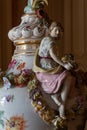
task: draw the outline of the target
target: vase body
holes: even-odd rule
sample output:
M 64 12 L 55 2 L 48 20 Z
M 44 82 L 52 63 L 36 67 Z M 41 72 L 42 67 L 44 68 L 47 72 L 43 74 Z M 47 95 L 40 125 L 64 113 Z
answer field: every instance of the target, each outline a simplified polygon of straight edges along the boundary
M 1 121 L 0 122 L 0 130 L 35 130 L 42 130 L 47 129 L 45 130 L 50 130 L 53 129 L 42 120 L 40 118 L 36 112 L 31 104 L 31 100 L 29 99 L 28 94 L 27 86 L 23 86 L 21 87 L 19 86 L 8 88 L 8 83 L 7 86 L 3 85 L 1 89 L 0 87 L 0 120 L 3 120 Z M 34 53 L 20 54 L 15 53 L 17 52 L 17 46 L 14 52 L 11 63 L 13 62 L 12 61 L 15 61 L 15 64 L 13 65 L 11 64 L 8 70 L 7 69 L 7 74 L 12 73 L 18 74 L 22 69 L 32 69 L 33 63 Z M 25 66 L 19 69 L 17 69 L 19 65 L 23 64 L 21 63 L 25 63 Z M 31 51 L 33 52 L 32 48 Z M 34 49 L 36 49 L 35 47 Z
M 76 90 L 75 91 L 71 91 L 71 96 L 67 100 L 66 106 L 66 110 L 67 118 L 65 126 L 60 122 L 59 127 L 54 127 L 57 125 L 46 123 L 42 117 L 42 119 L 40 118 L 38 112 L 34 109 L 36 108 L 32 105 L 32 101 L 29 97 L 28 89 L 29 89 L 27 84 L 28 84 L 31 79 L 33 70 L 33 65 L 34 57 L 36 50 L 40 44 L 41 40 L 46 36 L 48 36 L 49 28 L 48 29 L 50 22 L 48 23 L 49 19 L 47 22 L 42 16 L 41 18 L 40 10 L 35 11 L 32 11 L 30 7 L 27 6 L 25 9 L 26 14 L 24 14 L 21 18 L 21 22 L 19 26 L 15 27 L 11 30 L 9 31 L 8 35 L 10 40 L 12 40 L 15 46 L 14 55 L 13 53 L 12 59 L 7 68 L 5 76 L 3 77 L 3 81 L 4 81 L 1 87 L 0 88 L 0 130 L 51 130 L 87 130 L 84 128 L 86 128 L 85 124 L 87 116 L 86 117 L 87 108 L 86 104 L 87 100 L 87 90 L 86 86 L 80 86 L 80 88 L 79 89 L 76 85 Z M 50 99 L 51 96 L 42 91 L 43 95 L 43 99 L 47 102 L 47 106 L 49 104 L 50 108 L 58 112 L 58 107 L 53 101 L 51 97 Z M 77 95 L 73 93 L 76 91 Z M 33 2 L 32 0 L 31 3 Z M 43 116 L 44 118 L 44 113 Z M 63 125 L 64 127 L 61 126 Z

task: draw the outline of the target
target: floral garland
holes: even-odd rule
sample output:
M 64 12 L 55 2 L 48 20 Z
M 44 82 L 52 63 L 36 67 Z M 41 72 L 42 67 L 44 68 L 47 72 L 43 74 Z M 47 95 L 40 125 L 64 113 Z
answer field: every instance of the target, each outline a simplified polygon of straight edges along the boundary
M 32 75 L 32 70 L 30 69 L 25 69 L 21 70 L 20 74 L 15 74 L 12 72 L 7 75 L 5 72 L 0 72 L 0 87 L 6 86 L 4 87 L 7 88 L 7 89 L 13 87 L 21 87 L 19 88 L 26 86 L 29 81 L 30 79 L 31 81 Z
M 39 88 L 40 84 L 39 86 L 39 83 L 34 74 L 33 75 L 34 76 L 33 78 L 30 82 L 29 80 L 28 87 L 28 93 L 29 97 L 31 100 L 32 106 L 33 106 L 35 110 L 39 115 L 46 123 L 54 126 L 55 128 L 55 130 L 66 130 L 66 126 L 67 128 L 66 124 L 67 120 L 65 120 L 59 117 L 57 113 L 56 115 L 56 112 L 49 107 L 47 103 L 43 98 L 43 96 Z
M 22 60 L 11 59 L 13 60 L 9 63 L 8 68 L 6 72 L 4 72 L 0 70 L 0 87 L 6 86 L 4 87 L 7 88 L 7 89 L 13 87 L 20 87 L 20 88 L 26 85 L 27 85 L 27 84 L 32 77 L 31 78 L 32 73 L 32 69 L 29 69 L 25 68 L 26 62 L 25 62 Z M 13 72 L 17 71 L 16 72 L 16 73 Z M 12 70 L 11 72 L 9 71 Z M 11 73 L 8 73 L 9 72 Z
M 66 113 L 67 119 L 63 119 L 59 117 L 58 113 L 50 108 L 47 103 L 45 99 L 44 100 L 43 95 L 40 89 L 41 85 L 40 87 L 40 84 L 35 75 L 33 71 L 32 73 L 32 77 L 28 84 L 28 93 L 29 97 L 31 100 L 32 106 L 33 106 L 35 110 L 38 114 L 46 123 L 54 126 L 55 128 L 55 130 L 66 130 L 67 128 L 67 122 L 70 120 L 75 120 L 76 115 L 84 115 L 84 108 L 83 110 L 85 102 L 87 99 L 84 98 L 87 96 L 87 94 L 84 93 L 84 91 L 87 92 L 87 88 L 83 87 L 84 90 L 82 90 L 82 87 L 80 86 L 84 85 L 82 81 L 82 84 L 80 81 L 83 79 L 84 72 L 80 71 L 78 71 L 76 78 L 78 82 L 80 82 L 80 84 L 78 83 L 77 82 L 78 92 L 83 91 L 83 93 L 82 95 L 79 95 L 75 98 L 74 103 L 74 105 L 73 103 L 71 109 L 67 111 L 66 109 Z M 80 80 L 79 81 L 79 76 L 82 79 Z M 85 84 L 85 80 L 83 80 L 84 82 Z
M 8 75 L 7 76 L 8 80 L 10 81 L 12 85 L 19 87 L 24 87 L 22 86 L 27 85 L 28 81 L 31 79 L 31 75 L 32 71 L 31 69 L 24 69 L 20 71 L 22 72 L 21 73 L 17 75 L 16 75 L 12 73 L 11 73 Z

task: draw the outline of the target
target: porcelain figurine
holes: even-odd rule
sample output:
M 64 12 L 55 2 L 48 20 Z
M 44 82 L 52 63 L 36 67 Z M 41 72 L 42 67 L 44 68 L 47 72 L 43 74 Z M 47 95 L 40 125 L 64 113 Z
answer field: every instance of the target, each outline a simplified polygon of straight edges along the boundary
M 62 126 L 66 127 L 62 129 L 67 130 L 71 130 L 69 126 L 71 124 L 72 120 L 75 120 L 76 124 L 73 126 L 72 130 L 78 130 L 79 125 L 81 125 L 81 120 L 84 122 L 85 118 L 83 113 L 85 112 L 86 105 L 85 104 L 86 99 L 85 98 L 86 94 L 84 97 L 83 95 L 84 91 L 81 90 L 82 89 L 77 87 L 82 85 L 83 86 L 87 85 L 86 84 L 83 77 L 85 76 L 85 74 L 83 71 L 79 70 L 79 66 L 78 65 L 74 59 L 74 57 L 72 54 L 68 54 L 63 57 L 60 59 L 58 55 L 58 48 L 57 50 L 58 45 L 57 40 L 59 40 L 62 36 L 63 29 L 61 25 L 62 24 L 60 24 L 56 22 L 52 22 L 49 28 L 49 32 L 48 36 L 44 37 L 41 42 L 36 52 L 34 60 L 34 64 L 33 71 L 35 72 L 36 76 L 36 80 L 39 81 L 39 89 L 41 86 L 42 90 L 40 91 L 43 91 L 52 98 L 57 106 L 56 110 L 58 111 L 57 118 L 58 119 L 52 119 L 56 121 L 56 129 L 61 130 L 60 124 L 61 120 L 68 123 L 63 123 Z M 82 114 L 81 112 L 79 117 L 78 113 L 79 118 L 74 119 L 74 117 L 70 116 L 69 118 L 69 114 L 72 113 L 70 109 L 72 109 L 76 103 L 76 99 L 78 103 L 80 98 L 83 105 L 84 104 L 82 107 L 83 107 L 83 111 Z M 84 125 L 82 126 L 81 126 L 81 130 L 84 129 Z M 79 83 L 81 79 L 83 83 L 79 84 Z M 81 111 L 81 108 L 79 108 L 79 111 Z M 43 98 L 47 101 L 47 99 Z M 66 114 L 67 112 L 68 114 L 68 115 Z M 50 106 L 51 108 L 51 103 Z M 82 76 L 83 74 L 84 76 Z M 79 78 L 80 76 L 80 80 Z M 82 91 L 82 93 L 80 92 Z M 71 104 L 70 102 L 71 100 Z M 79 119 L 80 121 L 78 121 Z M 85 87 L 84 88 L 85 90 Z M 41 114 L 40 115 L 41 117 Z M 77 123 L 78 122 L 78 125 Z M 54 124 L 55 126 L 55 123 Z M 82 123 L 83 124 L 85 123 Z
M 41 39 L 48 34 L 48 28 L 49 24 L 48 19 L 41 14 L 40 11 L 43 11 L 45 15 L 45 13 L 42 7 L 36 8 L 36 4 L 37 5 L 42 2 L 41 1 L 38 3 L 33 0 L 28 0 L 28 6 L 27 4 L 28 10 L 27 12 L 25 8 L 24 14 L 21 18 L 21 23 L 17 26 L 13 28 L 8 32 L 8 36 L 11 41 L 12 41 L 15 47 L 15 48 L 11 61 L 8 66 L 6 71 L 3 73 L 0 69 L 0 130 L 44 130 L 44 129 L 48 130 L 53 129 L 52 127 L 48 125 L 44 122 L 41 119 L 38 115 L 33 108 L 33 107 L 31 104 L 31 100 L 28 96 L 28 90 L 27 85 L 33 76 L 32 72 L 33 64 L 33 60 L 35 52 L 40 43 Z M 33 4 L 33 8 L 32 6 Z
M 59 40 L 61 40 L 63 32 L 63 29 L 60 23 L 51 21 L 44 9 L 44 6 L 49 4 L 47 0 L 28 0 L 27 5 L 24 10 L 24 14 L 21 18 L 21 23 L 17 26 L 11 29 L 8 33 L 8 37 L 13 43 L 15 47 L 14 53 L 6 71 L 4 72 L 0 71 L 0 130 L 45 130 L 43 129 L 50 130 L 82 130 L 86 129 L 85 122 L 86 124 L 87 117 L 86 112 L 87 114 L 87 73 L 80 69 L 80 68 L 76 62 L 74 56 L 71 54 L 67 54 L 60 58 L 59 56 L 58 45 Z
M 73 87 L 74 83 L 73 83 L 74 81 L 75 83 L 73 75 L 72 77 L 70 73 L 71 72 L 67 71 L 73 69 L 73 66 L 69 63 L 64 63 L 59 59 L 58 55 L 55 54 L 54 49 L 57 45 L 56 40 L 57 36 L 59 38 L 61 35 L 62 30 L 61 26 L 60 26 L 55 22 L 53 22 L 50 27 L 49 30 L 49 36 L 44 38 L 43 39 L 41 42 L 40 46 L 38 50 L 38 54 L 37 54 L 38 56 L 35 57 L 37 57 L 39 56 L 40 61 L 38 59 L 36 59 L 36 63 L 37 61 L 37 60 L 41 63 L 38 63 L 43 70 L 44 68 L 45 72 L 39 70 L 34 68 L 34 71 L 38 73 L 36 73 L 37 78 L 41 83 L 43 89 L 46 93 L 51 94 L 52 99 L 53 99 L 58 106 L 58 109 L 60 114 L 59 114 L 61 118 L 65 119 L 66 118 L 65 115 L 65 111 L 64 113 L 65 106 L 67 99 L 67 97 L 69 93 L 70 88 Z M 59 72 L 57 72 L 58 70 L 55 72 L 53 73 L 55 74 L 50 74 L 50 72 L 48 72 L 49 71 L 53 71 L 60 65 L 64 68 L 66 68 L 63 71 Z M 63 90 L 59 91 L 60 89 L 60 87 L 63 87 Z M 56 49 L 57 53 L 59 52 Z M 47 71 L 46 73 L 46 69 Z M 58 93 L 59 92 L 59 95 Z

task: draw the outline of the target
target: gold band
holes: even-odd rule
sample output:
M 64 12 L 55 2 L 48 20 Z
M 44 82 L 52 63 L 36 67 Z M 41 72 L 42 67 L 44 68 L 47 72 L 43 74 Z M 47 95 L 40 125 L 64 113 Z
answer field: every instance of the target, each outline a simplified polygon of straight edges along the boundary
M 35 53 L 36 50 L 39 46 L 39 44 L 21 44 L 17 46 L 16 47 L 16 48 L 14 52 L 14 54 L 29 53 Z
M 29 13 L 23 14 L 22 18 L 24 16 L 32 16 L 32 15 L 37 17 L 37 15 L 34 11 L 33 13 Z
M 24 53 L 20 52 L 22 53 L 14 53 L 14 56 L 19 55 L 26 55 L 26 54 L 34 56 L 35 52 L 22 52 Z
M 40 40 L 36 41 L 37 40 L 33 40 L 31 41 L 21 41 L 15 42 L 15 45 L 28 44 L 40 44 Z

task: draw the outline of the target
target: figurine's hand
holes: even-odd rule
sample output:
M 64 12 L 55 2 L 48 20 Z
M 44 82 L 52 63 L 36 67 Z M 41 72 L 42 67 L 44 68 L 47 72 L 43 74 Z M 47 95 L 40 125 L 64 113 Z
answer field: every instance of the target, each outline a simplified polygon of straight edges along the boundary
M 64 68 L 68 69 L 66 70 L 70 70 L 74 67 L 69 63 L 65 63 L 64 66 Z

